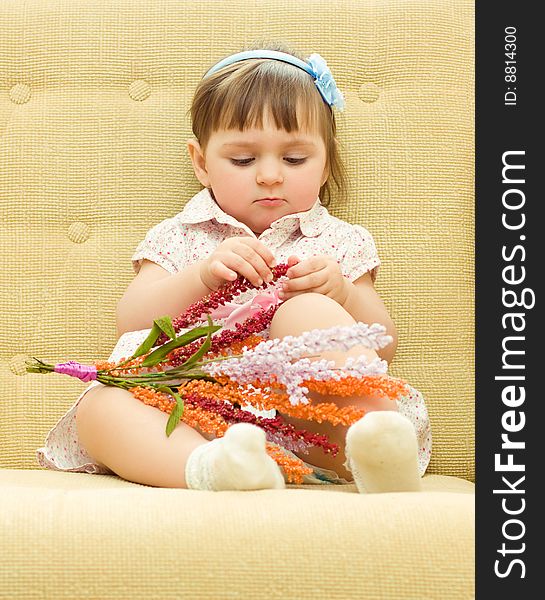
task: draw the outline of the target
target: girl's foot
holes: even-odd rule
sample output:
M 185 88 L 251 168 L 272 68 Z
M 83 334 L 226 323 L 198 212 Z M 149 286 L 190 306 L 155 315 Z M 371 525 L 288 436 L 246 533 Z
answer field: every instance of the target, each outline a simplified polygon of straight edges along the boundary
M 421 491 L 421 481 L 418 468 L 418 451 L 416 433 L 410 419 L 395 411 L 374 411 L 368 413 L 347 430 L 345 452 L 347 459 L 344 466 L 352 472 L 355 482 L 360 493 Z
M 218 438 L 197 447 L 190 455 L 186 463 L 185 476 L 187 488 L 192 489 L 220 491 L 227 490 L 242 490 L 281 489 L 285 488 L 285 481 L 281 470 L 277 463 L 265 452 L 266 434 L 262 429 L 254 425 L 246 423 L 237 423 L 229 427 L 222 438 Z

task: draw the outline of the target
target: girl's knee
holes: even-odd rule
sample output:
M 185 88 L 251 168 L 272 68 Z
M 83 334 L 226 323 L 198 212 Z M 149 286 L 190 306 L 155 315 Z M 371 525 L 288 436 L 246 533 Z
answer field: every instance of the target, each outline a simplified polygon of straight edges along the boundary
M 121 407 L 119 403 L 138 402 L 130 392 L 120 388 L 103 385 L 98 385 L 85 393 L 78 404 L 75 417 L 76 428 L 79 440 L 88 453 L 97 460 L 99 452 L 98 448 L 106 431 L 111 428 L 114 421 L 118 419 Z
M 313 292 L 308 292 L 290 298 L 281 304 L 272 319 L 269 334 L 271 338 L 281 338 L 287 335 L 298 335 L 304 331 L 316 328 L 326 328 L 336 325 L 351 324 L 355 322 L 352 316 L 336 301 L 325 295 Z
M 75 418 L 76 424 L 78 428 L 86 421 L 95 402 L 95 398 L 98 394 L 102 394 L 103 390 L 108 386 L 100 385 L 96 385 L 85 392 L 85 393 L 78 403 Z
M 104 405 L 104 400 L 105 396 L 109 396 L 119 392 L 126 393 L 130 393 L 123 390 L 102 384 L 91 388 L 85 393 L 77 405 L 76 418 L 76 423 L 85 421 L 96 413 L 98 408 Z
M 328 296 L 315 292 L 305 292 L 292 297 L 285 301 L 283 303 L 280 308 L 289 307 L 292 309 L 301 307 L 334 305 L 340 306 L 337 302 Z

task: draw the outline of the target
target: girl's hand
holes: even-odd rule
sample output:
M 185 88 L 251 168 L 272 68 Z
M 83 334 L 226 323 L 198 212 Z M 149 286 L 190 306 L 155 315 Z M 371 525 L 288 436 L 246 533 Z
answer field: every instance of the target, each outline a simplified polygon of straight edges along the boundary
M 273 275 L 271 270 L 276 264 L 275 257 L 269 249 L 255 238 L 242 236 L 229 238 L 223 241 L 209 257 L 200 264 L 200 275 L 202 282 L 212 291 L 216 291 L 225 281 L 233 281 L 240 274 L 258 288 L 263 282 L 272 280 Z
M 313 292 L 323 294 L 335 300 L 341 305 L 345 302 L 348 292 L 346 284 L 348 280 L 343 276 L 339 265 L 335 259 L 327 256 L 317 256 L 301 261 L 295 256 L 290 256 L 287 261 L 290 266 L 286 274 L 290 279 L 282 285 L 284 294 L 280 293 L 280 298 L 284 301 L 294 296 L 308 292 Z

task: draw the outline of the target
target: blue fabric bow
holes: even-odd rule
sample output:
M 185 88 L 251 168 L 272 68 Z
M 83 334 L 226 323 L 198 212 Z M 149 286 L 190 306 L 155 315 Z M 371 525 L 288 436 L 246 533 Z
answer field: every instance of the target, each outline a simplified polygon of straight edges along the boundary
M 313 53 L 307 60 L 314 73 L 315 83 L 325 101 L 331 106 L 335 106 L 339 111 L 343 111 L 345 106 L 343 94 L 338 88 L 332 74 L 325 61 L 318 53 Z

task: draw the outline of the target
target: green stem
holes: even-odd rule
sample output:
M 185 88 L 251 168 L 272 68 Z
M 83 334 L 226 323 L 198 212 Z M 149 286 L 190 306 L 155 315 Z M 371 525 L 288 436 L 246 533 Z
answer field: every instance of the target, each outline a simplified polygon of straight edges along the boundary
M 216 380 L 206 373 L 195 371 L 186 371 L 182 373 L 177 373 L 180 377 L 173 377 L 174 373 L 170 372 L 166 372 L 151 374 L 145 376 L 131 378 L 121 377 L 112 377 L 101 373 L 97 378 L 98 381 L 108 384 L 126 388 L 131 387 L 159 384 L 169 385 L 167 382 L 180 379 L 206 379 L 212 381 Z M 181 385 L 179 384 L 169 384 L 173 387 Z M 150 377 L 152 374 L 155 377 Z
M 200 365 L 198 366 L 214 362 L 217 362 L 229 359 L 236 358 L 240 358 L 244 355 L 240 354 L 234 354 L 236 355 L 224 356 L 218 357 L 206 360 L 201 361 L 197 364 Z
M 160 381 L 174 379 L 189 379 L 198 376 L 209 376 L 202 371 L 180 370 L 173 369 L 173 370 L 164 371 L 156 373 L 150 373 L 132 377 L 130 376 L 119 377 L 106 375 L 101 372 L 101 376 L 110 381 L 121 380 L 135 382 L 152 382 L 156 380 Z
M 207 364 L 213 362 L 217 362 L 233 358 L 240 358 L 244 355 L 240 354 L 235 354 L 237 355 L 223 356 L 214 358 L 200 361 L 196 366 Z M 106 374 L 116 370 L 121 370 L 122 366 L 134 360 L 134 357 L 130 357 L 130 358 L 114 367 L 108 370 L 102 370 L 102 374 Z M 155 367 L 161 367 L 163 363 L 158 363 Z M 142 368 L 138 365 L 130 368 Z M 129 371 L 130 369 L 124 369 Z

